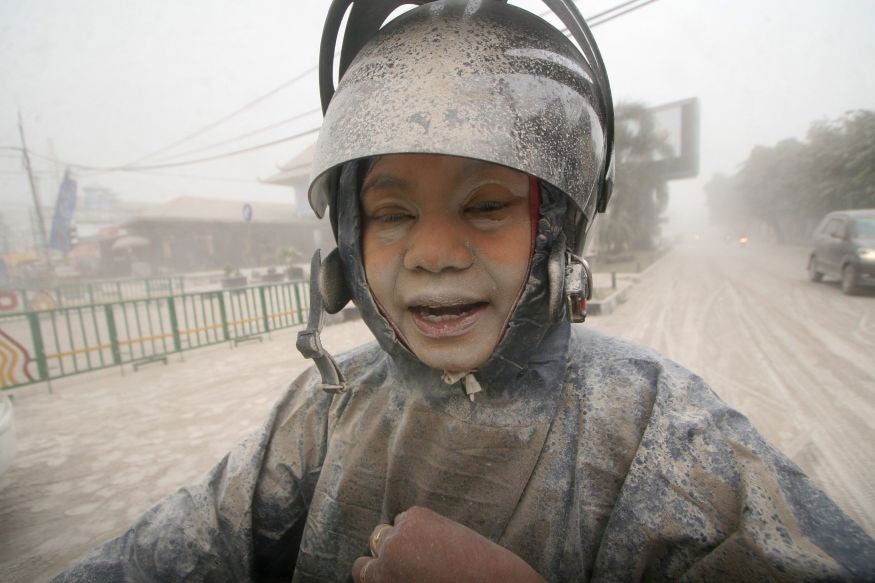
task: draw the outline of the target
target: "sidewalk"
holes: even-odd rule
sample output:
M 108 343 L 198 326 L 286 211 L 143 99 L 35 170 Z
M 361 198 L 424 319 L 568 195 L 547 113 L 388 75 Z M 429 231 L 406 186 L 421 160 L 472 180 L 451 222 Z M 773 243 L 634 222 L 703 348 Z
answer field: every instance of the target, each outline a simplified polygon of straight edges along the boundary
M 179 487 L 197 480 L 246 434 L 263 422 L 272 406 L 292 380 L 310 364 L 295 350 L 296 328 L 272 334 L 272 338 L 231 348 L 226 344 L 185 353 L 185 362 L 172 357 L 167 365 L 152 364 L 134 373 L 127 366 L 123 377 L 117 369 L 71 377 L 54 383 L 52 395 L 43 384 L 15 390 L 14 401 L 19 450 L 11 468 L 0 477 L 0 577 L 4 582 L 46 581 L 77 557 L 108 538 L 122 533 L 136 517 Z M 324 328 L 323 345 L 336 354 L 373 339 L 361 320 Z

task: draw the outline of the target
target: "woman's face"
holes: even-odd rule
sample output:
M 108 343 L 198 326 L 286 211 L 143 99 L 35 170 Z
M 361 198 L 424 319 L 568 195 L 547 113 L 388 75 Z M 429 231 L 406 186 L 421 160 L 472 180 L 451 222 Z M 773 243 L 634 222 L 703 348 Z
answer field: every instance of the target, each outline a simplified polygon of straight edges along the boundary
M 363 244 L 364 265 L 369 285 L 381 308 L 418 358 L 430 367 L 452 372 L 466 372 L 481 366 L 493 352 L 528 275 L 531 244 L 529 176 L 507 168 L 470 159 L 437 155 L 388 155 L 380 158 L 365 177 L 362 190 Z

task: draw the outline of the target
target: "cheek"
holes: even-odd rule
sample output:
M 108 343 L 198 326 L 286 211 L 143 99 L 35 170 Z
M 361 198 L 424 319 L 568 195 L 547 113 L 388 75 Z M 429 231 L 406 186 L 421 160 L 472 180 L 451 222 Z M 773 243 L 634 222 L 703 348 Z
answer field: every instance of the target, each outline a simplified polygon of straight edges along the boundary
M 531 250 L 531 233 L 530 222 L 527 216 L 505 226 L 499 231 L 478 237 L 476 245 L 486 259 L 507 271 L 527 273 Z
M 397 276 L 397 266 L 400 262 L 400 254 L 394 246 L 388 245 L 378 236 L 366 230 L 362 238 L 362 252 L 366 278 L 369 286 L 378 301 L 385 306 L 390 304 L 390 291 L 394 289 Z

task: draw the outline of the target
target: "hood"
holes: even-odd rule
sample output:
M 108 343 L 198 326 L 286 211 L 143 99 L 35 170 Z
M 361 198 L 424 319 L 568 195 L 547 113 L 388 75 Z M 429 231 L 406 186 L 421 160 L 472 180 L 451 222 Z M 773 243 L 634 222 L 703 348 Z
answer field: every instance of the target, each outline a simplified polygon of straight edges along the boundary
M 490 358 L 474 374 L 483 389 L 490 391 L 512 391 L 514 386 L 529 386 L 519 381 L 532 375 L 543 382 L 564 371 L 565 352 L 570 328 L 565 319 L 564 302 L 558 300 L 563 294 L 565 237 L 563 233 L 563 223 L 567 208 L 567 197 L 559 190 L 542 182 L 538 227 L 528 280 L 508 322 L 506 331 Z M 365 322 L 383 348 L 405 376 L 440 378 L 442 371 L 428 368 L 399 340 L 393 327 L 381 313 L 367 283 L 362 256 L 359 190 L 368 167 L 367 161 L 355 161 L 343 165 L 337 196 L 330 206 L 332 224 L 335 229 L 344 278 Z

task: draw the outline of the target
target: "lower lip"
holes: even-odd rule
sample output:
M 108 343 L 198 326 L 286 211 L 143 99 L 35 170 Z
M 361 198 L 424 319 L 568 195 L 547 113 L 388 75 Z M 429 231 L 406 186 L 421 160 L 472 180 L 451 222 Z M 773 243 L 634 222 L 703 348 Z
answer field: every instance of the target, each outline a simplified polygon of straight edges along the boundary
M 469 331 L 480 319 L 487 306 L 484 304 L 476 307 L 461 316 L 449 318 L 440 321 L 436 321 L 425 318 L 418 312 L 413 310 L 409 310 L 415 325 L 421 334 L 430 338 L 438 338 L 455 337 L 463 335 Z

